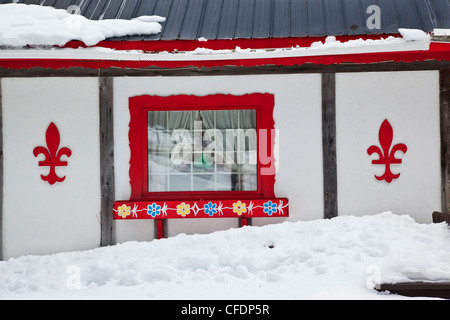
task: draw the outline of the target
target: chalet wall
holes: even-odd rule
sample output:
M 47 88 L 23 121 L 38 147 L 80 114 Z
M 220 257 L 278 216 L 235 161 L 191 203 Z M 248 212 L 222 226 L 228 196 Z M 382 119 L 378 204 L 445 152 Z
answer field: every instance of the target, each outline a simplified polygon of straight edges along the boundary
M 391 211 L 398 214 L 408 214 L 419 222 L 431 222 L 431 212 L 441 210 L 440 132 L 439 107 L 439 71 L 418 71 L 414 72 L 383 72 L 336 74 L 337 165 L 338 171 L 338 195 L 339 215 L 357 215 L 374 214 L 386 211 Z M 389 183 L 375 179 L 374 175 L 382 176 L 385 165 L 373 165 L 372 160 L 379 159 L 377 155 L 368 156 L 367 149 L 372 145 L 380 146 L 378 135 L 381 124 L 386 118 L 391 123 L 393 130 L 393 144 L 404 143 L 408 149 L 406 153 L 396 152 L 397 158 L 402 159 L 402 164 L 391 165 L 392 172 L 401 174 L 399 178 Z
M 121 78 L 114 79 L 115 175 L 116 200 L 125 200 L 130 198 L 129 169 L 130 157 L 128 135 L 128 129 L 130 118 L 127 98 L 139 95 L 157 95 L 164 96 L 184 94 L 193 95 L 229 94 L 240 95 L 251 93 L 270 93 L 275 95 L 275 109 L 274 114 L 275 126 L 279 131 L 279 170 L 276 178 L 275 191 L 277 197 L 290 197 L 290 220 L 307 220 L 323 218 L 322 138 L 321 117 L 321 77 L 318 73 L 308 75 L 272 75 L 238 76 L 184 77 Z M 172 236 L 179 233 L 204 233 L 238 226 L 238 219 L 190 219 L 181 221 L 175 220 L 168 221 L 168 235 Z M 139 221 L 115 221 L 116 239 L 119 242 L 130 240 L 146 240 L 153 239 L 153 221 Z M 253 225 L 283 221 L 275 217 L 265 219 L 253 219 Z
M 0 93 L 3 122 L 3 203 L 0 221 L 3 259 L 28 254 L 42 254 L 94 248 L 108 243 L 101 236 L 106 235 L 115 242 L 152 240 L 155 236 L 153 220 L 112 221 L 114 233 L 111 238 L 110 221 L 106 221 L 110 197 L 102 206 L 101 201 L 112 192 L 114 200 L 128 200 L 131 194 L 129 172 L 130 151 L 128 134 L 130 118 L 128 98 L 140 95 L 193 95 L 270 93 L 275 96 L 274 121 L 279 132 L 275 196 L 290 198 L 290 221 L 324 219 L 324 190 L 323 155 L 322 89 L 335 88 L 335 95 L 328 103 L 333 112 L 327 120 L 331 124 L 335 123 L 337 187 L 333 189 L 337 196 L 337 214 L 360 216 L 388 211 L 411 216 L 419 222 L 431 222 L 431 212 L 441 210 L 441 150 L 439 96 L 439 71 L 400 71 L 385 72 L 329 73 L 333 86 L 321 86 L 327 83 L 320 73 L 292 74 L 155 77 L 118 77 L 105 79 L 77 77 L 71 78 L 0 78 Z M 50 169 L 38 165 L 44 156 L 33 157 L 33 149 L 38 146 L 46 146 L 45 132 L 52 121 L 60 131 L 61 147 L 68 147 L 73 152 L 66 167 L 57 168 L 57 174 L 67 177 L 64 182 L 51 185 L 41 179 L 41 174 L 47 174 Z M 376 180 L 375 176 L 384 173 L 384 166 L 371 164 L 377 155 L 368 156 L 367 149 L 373 145 L 380 146 L 379 129 L 386 118 L 393 127 L 393 144 L 404 143 L 408 148 L 406 154 L 397 151 L 396 156 L 402 160 L 401 164 L 392 165 L 392 171 L 401 175 L 390 183 Z M 237 219 L 190 219 L 168 221 L 166 235 L 206 233 L 238 226 Z M 107 141 L 100 140 L 100 122 L 113 121 Z M 102 188 L 101 175 L 106 166 L 115 187 Z M 282 222 L 281 218 L 253 219 L 253 225 Z
M 4 259 L 25 254 L 46 254 L 64 251 L 86 249 L 98 247 L 100 243 L 100 235 L 99 120 L 99 107 L 98 80 L 94 78 L 28 78 L 17 79 L 2 79 L 3 106 L 4 197 L 3 206 L 3 247 Z M 61 176 L 66 176 L 65 182 L 51 185 L 41 179 L 41 174 L 48 175 L 49 167 L 38 167 L 38 162 L 44 160 L 44 156 L 33 157 L 33 149 L 38 146 L 46 146 L 46 131 L 51 121 L 59 128 L 61 143 L 60 148 L 67 147 L 72 151 L 71 157 L 61 159 L 68 161 L 68 166 L 57 168 L 56 172 Z

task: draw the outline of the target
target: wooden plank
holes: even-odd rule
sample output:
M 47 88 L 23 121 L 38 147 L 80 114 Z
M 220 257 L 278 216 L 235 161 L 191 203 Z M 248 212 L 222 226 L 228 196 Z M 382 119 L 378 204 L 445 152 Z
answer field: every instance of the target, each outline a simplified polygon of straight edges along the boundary
M 2 108 L 2 78 L 0 78 L 0 261 L 3 261 L 3 121 L 2 117 L 3 113 Z
M 365 64 L 358 64 L 352 63 L 328 65 L 319 65 L 311 63 L 306 63 L 301 65 L 289 66 L 266 65 L 251 67 L 245 67 L 231 66 L 204 68 L 194 67 L 173 68 L 173 69 L 157 67 L 134 68 L 136 69 L 115 67 L 104 69 L 94 69 L 78 67 L 72 67 L 65 69 L 50 69 L 35 67 L 37 68 L 15 70 L 0 67 L 0 77 L 12 77 L 16 78 L 29 77 L 117 77 L 127 76 L 131 77 L 154 76 L 204 76 L 227 75 L 243 75 L 276 74 L 338 73 L 351 72 L 401 71 L 440 70 L 450 70 L 450 62 L 446 61 L 433 61 L 428 61 L 407 63 L 401 62 L 389 62 Z
M 285 217 L 289 217 L 289 200 L 286 198 L 272 198 L 270 199 L 239 199 L 231 200 L 227 199 L 209 200 L 178 200 L 126 201 L 116 201 L 113 208 L 115 220 L 131 220 L 152 219 L 156 220 L 200 218 L 204 219 L 213 218 L 246 218 Z M 245 223 L 249 223 L 248 219 Z
M 440 223 L 445 222 L 450 225 L 450 214 L 445 212 L 441 212 L 435 211 L 432 214 L 432 219 L 433 223 Z
M 446 70 L 447 71 L 440 71 L 440 123 L 441 145 L 441 180 L 442 202 L 442 210 L 444 213 L 449 212 L 450 206 L 450 183 L 449 179 L 450 175 L 449 169 L 449 164 L 450 160 L 449 156 L 450 146 L 450 126 L 449 122 L 450 106 L 450 71 Z
M 165 228 L 165 220 L 160 219 L 156 219 L 158 220 L 155 220 L 155 238 L 159 240 L 165 238 L 166 233 L 167 235 Z
M 324 218 L 329 219 L 338 216 L 337 189 L 337 170 L 336 147 L 336 94 L 335 96 L 336 80 L 335 73 L 322 73 L 322 133 L 323 155 L 323 172 L 324 194 Z
M 450 283 L 438 282 L 413 282 L 411 283 L 383 284 L 377 285 L 375 289 L 380 292 L 387 291 L 391 293 L 411 297 L 433 297 L 446 299 L 450 299 Z
M 239 219 L 239 227 L 250 226 L 252 225 L 252 218 L 251 218 L 244 217 Z
M 113 229 L 113 208 L 115 193 L 114 158 L 114 139 L 113 116 L 113 78 L 103 77 L 99 79 L 100 117 L 100 159 L 101 181 L 101 246 L 106 246 L 114 244 Z

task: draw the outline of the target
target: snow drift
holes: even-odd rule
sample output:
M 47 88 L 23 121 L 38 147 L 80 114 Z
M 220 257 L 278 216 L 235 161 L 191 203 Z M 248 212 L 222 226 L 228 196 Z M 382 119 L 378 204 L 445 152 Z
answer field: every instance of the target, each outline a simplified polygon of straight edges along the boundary
M 261 227 L 246 227 L 202 235 L 180 235 L 171 238 L 149 242 L 129 242 L 114 246 L 79 252 L 64 253 L 46 256 L 25 256 L 0 263 L 0 299 L 164 299 L 175 300 L 270 299 L 400 299 L 400 296 L 381 294 L 373 289 L 373 283 L 420 281 L 450 281 L 450 253 L 446 245 L 450 239 L 450 230 L 446 224 L 418 224 L 410 216 L 399 216 L 388 212 L 376 215 L 360 217 L 344 216 L 333 219 L 304 222 L 289 222 Z
M 160 22 L 164 22 L 165 18 L 157 16 L 143 16 L 132 20 L 110 19 L 95 21 L 76 14 L 71 14 L 66 10 L 44 6 L 20 4 L 6 4 L 0 6 L 0 46 L 22 47 L 29 46 L 64 46 L 68 41 L 77 40 L 84 42 L 88 46 L 94 46 L 99 42 L 109 38 L 140 34 L 147 35 L 160 33 L 162 28 Z

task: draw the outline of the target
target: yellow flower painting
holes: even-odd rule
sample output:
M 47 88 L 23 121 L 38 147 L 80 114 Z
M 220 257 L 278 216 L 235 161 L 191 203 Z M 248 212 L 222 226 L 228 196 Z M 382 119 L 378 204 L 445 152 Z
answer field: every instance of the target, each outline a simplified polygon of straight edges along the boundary
M 183 202 L 184 203 L 180 203 L 182 204 L 177 205 L 177 214 L 183 216 L 181 217 L 186 217 L 190 212 L 190 205 Z

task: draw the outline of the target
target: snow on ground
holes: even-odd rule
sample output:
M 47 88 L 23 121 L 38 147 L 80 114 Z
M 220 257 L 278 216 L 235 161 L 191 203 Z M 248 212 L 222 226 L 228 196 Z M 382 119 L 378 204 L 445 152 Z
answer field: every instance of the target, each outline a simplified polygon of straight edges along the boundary
M 108 19 L 96 21 L 88 19 L 78 14 L 71 14 L 66 10 L 53 8 L 46 6 L 19 4 L 6 4 L 0 6 L 0 46 L 23 47 L 28 46 L 63 46 L 68 42 L 72 40 L 78 40 L 84 42 L 87 46 L 91 46 L 95 45 L 99 42 L 108 38 L 140 34 L 156 34 L 161 32 L 162 27 L 159 22 L 165 21 L 165 18 L 157 16 L 143 16 L 132 20 Z
M 372 288 L 375 282 L 431 280 L 435 281 L 450 280 L 450 251 L 448 247 L 450 231 L 446 224 L 418 224 L 410 216 L 400 216 L 388 212 L 376 215 L 360 217 L 344 216 L 333 219 L 302 222 L 288 222 L 260 227 L 248 227 L 227 230 L 205 235 L 180 235 L 167 239 L 144 242 L 128 242 L 114 246 L 79 252 L 72 252 L 43 256 L 27 256 L 0 262 L 0 299 L 110 299 L 117 300 L 140 299 L 177 300 L 231 300 L 352 299 L 412 299 L 404 297 L 379 293 Z

